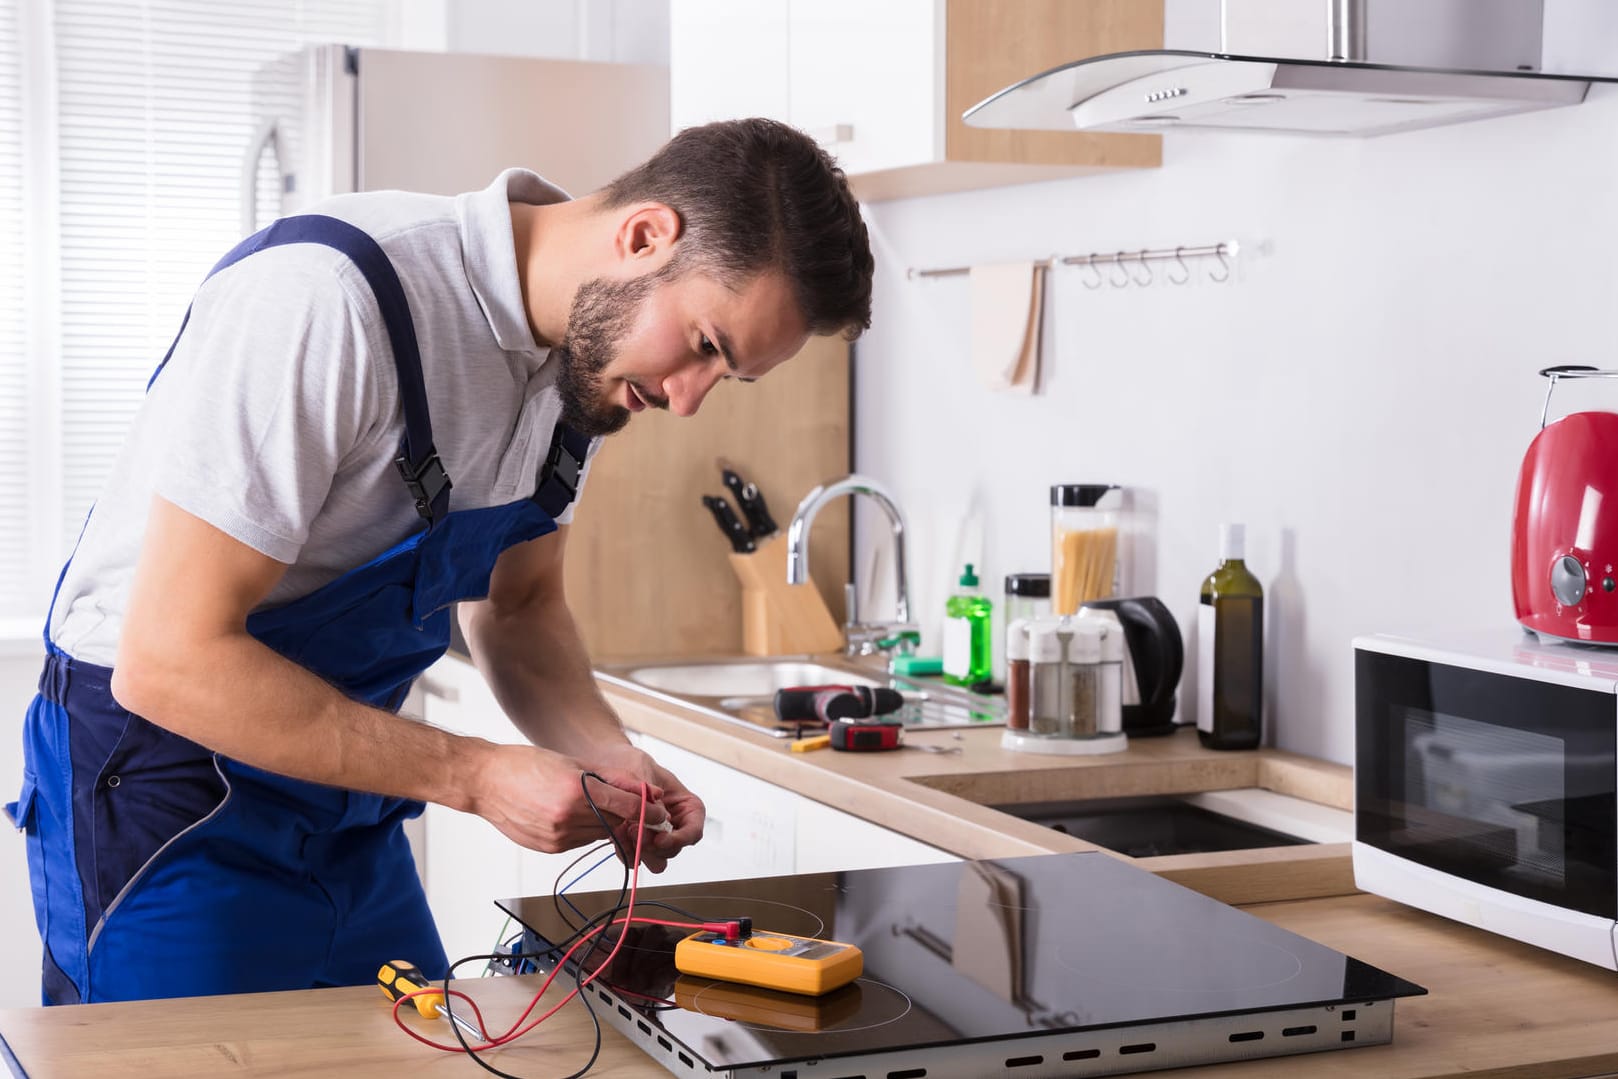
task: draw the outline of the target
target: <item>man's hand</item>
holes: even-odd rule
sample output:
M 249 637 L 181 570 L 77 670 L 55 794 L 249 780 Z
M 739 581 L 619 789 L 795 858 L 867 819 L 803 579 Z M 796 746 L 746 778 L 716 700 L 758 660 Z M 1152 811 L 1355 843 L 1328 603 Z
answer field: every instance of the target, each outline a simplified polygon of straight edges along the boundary
M 613 742 L 590 752 L 585 760 L 591 769 L 606 777 L 609 773 L 631 776 L 661 791 L 660 803 L 664 818 L 672 823 L 672 831 L 647 831 L 641 843 L 641 861 L 652 872 L 661 873 L 671 857 L 702 839 L 705 822 L 705 808 L 700 798 L 685 787 L 676 776 L 662 767 L 648 754 L 628 743 Z M 629 852 L 635 850 L 634 817 L 632 813 L 624 830 L 619 833 L 621 842 Z M 652 815 L 653 806 L 648 806 L 647 825 L 656 824 Z
M 587 781 L 590 797 L 620 840 L 632 833 L 641 811 L 642 773 L 604 763 L 583 763 L 552 751 L 525 745 L 494 745 L 480 772 L 471 808 L 515 842 L 527 848 L 548 852 L 563 852 L 604 839 L 602 824 L 592 812 L 581 785 L 581 774 L 595 771 L 605 782 Z M 663 804 L 667 794 L 655 784 L 647 783 L 646 825 L 655 826 L 671 818 Z

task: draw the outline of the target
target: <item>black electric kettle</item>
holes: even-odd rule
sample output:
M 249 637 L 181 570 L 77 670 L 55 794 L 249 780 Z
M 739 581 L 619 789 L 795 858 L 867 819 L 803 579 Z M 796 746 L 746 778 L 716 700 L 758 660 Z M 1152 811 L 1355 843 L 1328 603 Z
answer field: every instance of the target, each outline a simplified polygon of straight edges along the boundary
M 1184 662 L 1184 646 L 1177 622 L 1165 604 L 1154 595 L 1096 600 L 1083 603 L 1081 607 L 1113 611 L 1122 625 L 1127 651 L 1123 682 L 1122 728 L 1129 737 L 1147 737 L 1171 734 L 1175 731 L 1176 696 Z

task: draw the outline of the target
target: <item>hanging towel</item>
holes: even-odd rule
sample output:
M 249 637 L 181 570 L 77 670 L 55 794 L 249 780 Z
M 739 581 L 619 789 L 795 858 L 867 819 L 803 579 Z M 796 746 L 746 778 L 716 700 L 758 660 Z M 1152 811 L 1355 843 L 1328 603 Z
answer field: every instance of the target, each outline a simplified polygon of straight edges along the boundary
M 1036 389 L 1039 361 L 1044 264 L 1027 261 L 974 266 L 969 271 L 971 295 L 970 341 L 972 366 L 985 388 L 1032 394 Z

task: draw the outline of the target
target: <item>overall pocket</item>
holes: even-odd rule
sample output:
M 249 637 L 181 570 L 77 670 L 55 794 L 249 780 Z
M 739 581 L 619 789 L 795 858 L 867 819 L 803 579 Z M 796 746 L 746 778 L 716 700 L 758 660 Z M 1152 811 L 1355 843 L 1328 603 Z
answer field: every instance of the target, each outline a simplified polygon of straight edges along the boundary
M 37 789 L 37 782 L 33 774 L 25 769 L 19 800 L 4 804 L 4 812 L 16 830 L 28 834 L 32 833 L 33 806 Z
M 125 710 L 123 731 L 108 756 L 87 780 L 93 821 L 94 893 L 88 912 L 92 924 L 101 918 L 147 863 L 169 842 L 208 817 L 224 802 L 228 788 L 209 750 Z

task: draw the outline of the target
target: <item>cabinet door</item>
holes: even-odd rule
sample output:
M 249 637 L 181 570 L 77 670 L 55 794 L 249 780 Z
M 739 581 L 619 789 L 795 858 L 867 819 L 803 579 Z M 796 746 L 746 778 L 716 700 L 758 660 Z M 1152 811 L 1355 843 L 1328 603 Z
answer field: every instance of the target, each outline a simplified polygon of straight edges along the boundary
M 430 803 L 423 812 L 425 861 L 422 869 L 429 904 L 450 960 L 491 950 L 505 919 L 494 900 L 520 895 L 519 858 L 521 849 L 481 817 Z M 424 721 L 442 729 L 505 744 L 524 741 L 505 717 L 478 671 L 466 661 L 448 656 L 431 667 L 421 680 Z M 461 973 L 475 975 L 480 969 L 469 964 Z
M 708 821 L 703 841 L 679 853 L 662 875 L 642 875 L 642 883 L 671 884 L 708 880 L 735 879 L 788 874 L 793 871 L 796 809 L 801 799 L 796 794 L 675 746 L 641 734 L 636 738 L 641 747 L 705 801 Z
M 506 918 L 495 901 L 531 895 L 549 895 L 589 868 L 600 854 L 568 869 L 587 848 L 550 854 L 521 847 L 481 817 L 430 803 L 423 814 L 424 856 L 421 867 L 429 905 L 451 960 L 494 950 Z M 424 719 L 440 728 L 502 744 L 524 744 L 526 740 L 508 720 L 481 674 L 467 661 L 446 656 L 419 681 Z M 614 889 L 620 880 L 615 859 L 575 886 L 578 891 Z
M 789 121 L 819 140 L 850 175 L 933 162 L 941 158 L 943 143 L 943 9 L 939 0 L 790 0 L 789 43 Z
M 796 812 L 796 873 L 810 873 L 959 861 L 958 856 L 812 800 L 802 799 Z
M 672 132 L 716 120 L 755 116 L 789 120 L 788 73 L 788 0 L 676 0 L 670 7 L 670 114 Z

